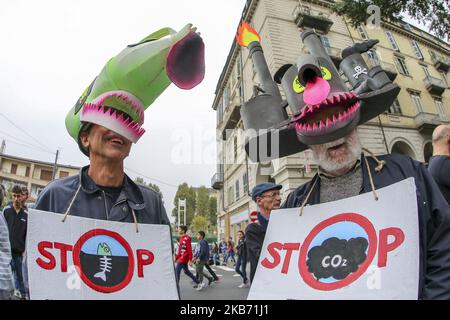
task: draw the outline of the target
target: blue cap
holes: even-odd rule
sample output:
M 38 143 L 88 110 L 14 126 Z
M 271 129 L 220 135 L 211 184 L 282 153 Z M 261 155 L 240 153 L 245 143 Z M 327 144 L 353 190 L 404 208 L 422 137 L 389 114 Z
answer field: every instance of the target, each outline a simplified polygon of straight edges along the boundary
M 276 190 L 280 190 L 282 187 L 282 185 L 277 184 L 269 182 L 265 182 L 267 183 L 262 183 L 255 186 L 252 191 L 252 197 L 253 201 L 256 201 L 256 197 L 261 196 L 264 192 L 275 189 Z

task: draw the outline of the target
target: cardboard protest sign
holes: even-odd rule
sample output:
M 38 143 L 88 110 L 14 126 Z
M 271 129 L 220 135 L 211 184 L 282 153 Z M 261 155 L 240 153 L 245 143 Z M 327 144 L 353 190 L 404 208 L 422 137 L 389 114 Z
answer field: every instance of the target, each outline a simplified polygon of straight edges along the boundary
M 342 200 L 305 207 L 301 217 L 299 208 L 272 211 L 257 270 L 247 299 L 417 299 L 419 282 L 419 244 L 418 213 L 415 183 L 413 177 L 378 190 L 379 201 L 375 200 L 372 192 Z
M 63 215 L 30 209 L 29 214 L 27 237 L 27 258 L 30 292 L 30 299 L 179 299 L 178 295 L 172 257 L 170 228 L 165 225 L 156 225 L 140 224 L 138 234 L 133 223 L 122 223 L 69 216 L 66 221 L 62 222 Z

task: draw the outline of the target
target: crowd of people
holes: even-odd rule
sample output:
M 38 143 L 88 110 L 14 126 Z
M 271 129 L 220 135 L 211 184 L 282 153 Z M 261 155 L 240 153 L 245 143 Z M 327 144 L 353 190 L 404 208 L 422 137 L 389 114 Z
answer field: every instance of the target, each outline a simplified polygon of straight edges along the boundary
M 247 252 L 246 248 L 245 235 L 243 231 L 238 231 L 239 240 L 236 247 L 231 237 L 226 243 L 223 238 L 218 245 L 215 241 L 211 247 L 205 238 L 206 235 L 204 231 L 199 231 L 196 237 L 198 242 L 193 249 L 192 244 L 191 237 L 187 234 L 188 226 L 179 226 L 178 230 L 180 237 L 179 241 L 175 248 L 174 260 L 176 264 L 175 269 L 177 283 L 179 286 L 181 270 L 192 280 L 193 288 L 200 291 L 216 282 L 220 281 L 220 279 L 210 265 L 221 266 L 226 266 L 232 261 L 236 272 L 243 278 L 243 283 L 238 286 L 240 288 L 248 288 L 249 286 L 246 269 L 247 263 Z M 195 276 L 189 269 L 189 265 L 195 265 Z M 234 258 L 237 253 L 237 260 Z M 208 271 L 209 275 L 204 272 Z M 207 281 L 203 281 L 206 277 Z

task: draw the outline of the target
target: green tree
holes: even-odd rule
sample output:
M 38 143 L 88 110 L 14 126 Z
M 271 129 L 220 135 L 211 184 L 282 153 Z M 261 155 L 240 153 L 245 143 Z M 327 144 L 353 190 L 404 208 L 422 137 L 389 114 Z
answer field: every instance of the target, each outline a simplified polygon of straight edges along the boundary
M 210 198 L 208 190 L 205 186 L 201 186 L 197 191 L 196 208 L 196 213 L 197 215 L 201 215 L 207 217 L 208 215 L 209 207 L 208 209 L 209 199 Z
M 138 177 L 133 181 L 137 184 L 148 187 L 161 195 L 161 199 L 163 196 L 163 195 L 158 185 L 151 183 L 146 183 L 144 179 L 142 177 Z
M 448 0 L 340 0 L 335 3 L 332 8 L 334 12 L 349 19 L 350 23 L 354 27 L 365 23 L 371 14 L 367 13 L 367 9 L 369 5 L 377 5 L 380 9 L 381 19 L 394 22 L 402 21 L 402 16 L 406 14 L 418 21 L 424 23 L 431 33 L 434 33 L 438 38 L 450 40 L 450 8 Z
M 211 225 L 216 226 L 217 224 L 217 198 L 215 197 L 211 197 L 209 198 L 208 209 L 208 218 L 210 222 Z
M 205 231 L 205 233 L 207 232 L 207 228 L 209 223 L 208 219 L 205 216 L 201 215 L 197 215 L 192 219 L 191 223 L 191 227 L 190 228 L 192 232 Z
M 178 189 L 173 202 L 174 208 L 172 211 L 172 215 L 175 219 L 176 224 L 178 225 L 178 199 L 186 199 L 186 225 L 190 225 L 193 218 L 194 218 L 196 207 L 196 194 L 195 190 L 186 183 L 184 183 L 180 185 L 179 184 Z M 181 224 L 185 223 L 184 222 L 184 218 L 181 214 L 180 219 Z

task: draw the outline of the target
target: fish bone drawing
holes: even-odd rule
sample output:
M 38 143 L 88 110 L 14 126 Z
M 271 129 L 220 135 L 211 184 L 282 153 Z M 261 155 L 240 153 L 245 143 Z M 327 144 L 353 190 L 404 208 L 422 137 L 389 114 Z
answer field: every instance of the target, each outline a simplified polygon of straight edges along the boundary
M 112 257 L 111 259 L 112 253 L 110 247 L 105 243 L 99 243 L 97 249 L 97 255 L 102 256 L 99 260 L 100 262 L 100 271 L 95 274 L 93 278 L 99 278 L 106 282 L 106 274 L 107 272 L 111 272 L 112 268 Z

